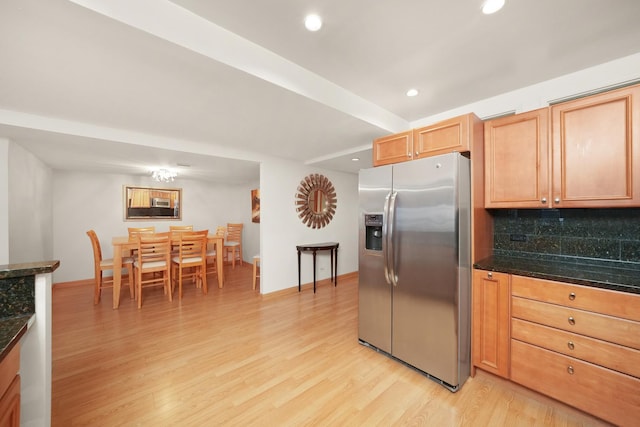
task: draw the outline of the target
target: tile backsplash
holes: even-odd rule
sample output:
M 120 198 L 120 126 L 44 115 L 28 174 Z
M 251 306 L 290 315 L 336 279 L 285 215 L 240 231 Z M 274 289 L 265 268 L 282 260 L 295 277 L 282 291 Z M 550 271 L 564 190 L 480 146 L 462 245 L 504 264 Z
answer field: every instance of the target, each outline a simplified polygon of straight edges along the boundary
M 640 266 L 640 209 L 556 209 L 534 210 L 493 210 L 494 224 L 494 253 L 499 254 L 517 256 L 560 256 L 570 258 L 584 258 L 629 263 L 632 267 Z

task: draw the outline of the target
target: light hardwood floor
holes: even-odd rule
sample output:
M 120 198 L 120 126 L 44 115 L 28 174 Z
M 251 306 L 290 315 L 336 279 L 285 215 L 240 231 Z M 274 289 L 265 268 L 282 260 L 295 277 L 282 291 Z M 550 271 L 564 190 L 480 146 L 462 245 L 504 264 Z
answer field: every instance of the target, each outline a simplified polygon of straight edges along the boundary
M 353 277 L 341 281 L 337 288 L 322 281 L 315 296 L 311 289 L 263 297 L 251 288 L 251 266 L 228 268 L 227 281 L 223 290 L 211 285 L 206 296 L 189 284 L 185 288 L 183 301 L 169 302 L 160 289 L 146 290 L 142 310 L 123 292 L 119 310 L 113 310 L 109 293 L 104 294 L 99 305 L 93 306 L 91 286 L 62 286 L 53 288 L 53 349 L 52 426 L 306 426 L 393 426 L 397 425 L 454 426 L 591 426 L 606 425 L 583 413 L 481 371 L 456 393 L 452 393 L 413 370 L 357 343 L 357 279 Z

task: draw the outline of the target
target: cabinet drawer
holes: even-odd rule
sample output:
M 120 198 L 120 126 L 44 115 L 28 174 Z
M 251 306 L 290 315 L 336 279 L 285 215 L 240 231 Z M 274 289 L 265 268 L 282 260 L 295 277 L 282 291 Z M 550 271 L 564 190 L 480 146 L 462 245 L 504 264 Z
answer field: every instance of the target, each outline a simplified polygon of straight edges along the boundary
M 640 418 L 640 380 L 614 371 L 518 341 L 514 339 L 511 346 L 511 379 L 515 382 L 559 400 L 603 419 L 621 426 L 635 426 Z
M 627 347 L 556 329 L 514 318 L 512 322 L 512 338 L 550 350 L 599 365 L 630 375 L 640 378 L 640 351 Z
M 636 322 L 595 313 L 518 297 L 512 297 L 512 303 L 511 312 L 513 317 L 596 338 L 640 350 L 640 322 Z
M 602 289 L 585 286 L 568 284 L 514 275 L 512 279 L 512 295 L 533 299 L 537 300 L 600 313 L 632 320 L 640 321 L 640 295 Z

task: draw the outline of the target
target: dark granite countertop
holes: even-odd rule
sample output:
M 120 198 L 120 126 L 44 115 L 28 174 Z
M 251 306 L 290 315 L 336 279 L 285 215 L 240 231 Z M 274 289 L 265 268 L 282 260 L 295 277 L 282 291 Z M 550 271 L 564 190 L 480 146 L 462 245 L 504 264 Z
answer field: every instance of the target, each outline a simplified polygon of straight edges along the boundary
M 494 256 L 484 259 L 474 264 L 474 268 L 536 278 L 552 280 L 613 290 L 631 293 L 640 294 L 640 270 L 629 266 L 628 263 L 613 262 L 609 263 L 574 260 L 568 260 L 560 258 L 550 258 L 544 259 L 501 256 Z
M 33 275 L 52 272 L 58 268 L 60 263 L 57 259 L 51 261 L 47 261 L 28 263 L 0 265 L 0 279 Z
M 0 362 L 7 355 L 27 330 L 29 321 L 35 313 L 35 276 L 39 274 L 51 273 L 59 267 L 60 262 L 56 260 L 39 262 L 4 265 L 0 265 Z
M 30 315 L 15 316 L 15 317 L 0 319 L 0 362 L 4 359 L 27 330 L 28 323 L 33 315 L 29 314 Z

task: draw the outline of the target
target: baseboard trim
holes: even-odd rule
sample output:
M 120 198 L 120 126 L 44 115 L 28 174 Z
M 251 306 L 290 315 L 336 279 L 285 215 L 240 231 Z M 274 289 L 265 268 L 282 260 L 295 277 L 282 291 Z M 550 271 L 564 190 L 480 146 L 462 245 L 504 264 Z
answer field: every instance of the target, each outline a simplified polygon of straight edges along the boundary
M 272 292 L 266 294 L 262 294 L 262 298 L 269 298 L 280 297 L 289 295 L 298 294 L 298 287 L 296 284 L 295 286 L 288 288 Z M 356 271 L 340 275 L 338 275 L 338 286 L 340 286 L 340 282 L 346 280 L 353 279 L 357 279 L 360 272 Z M 334 286 L 329 277 L 325 279 L 317 280 L 316 283 L 316 288 L 323 286 Z M 306 290 L 313 291 L 313 282 L 309 282 L 301 285 L 300 294 Z

